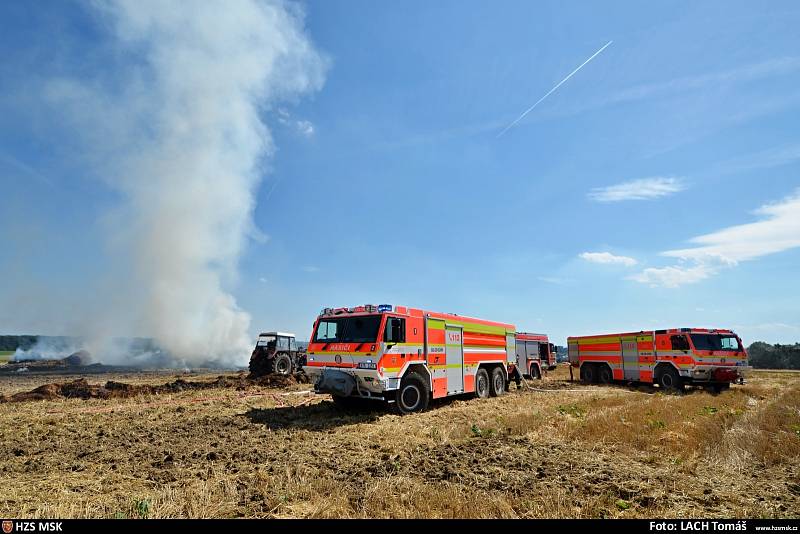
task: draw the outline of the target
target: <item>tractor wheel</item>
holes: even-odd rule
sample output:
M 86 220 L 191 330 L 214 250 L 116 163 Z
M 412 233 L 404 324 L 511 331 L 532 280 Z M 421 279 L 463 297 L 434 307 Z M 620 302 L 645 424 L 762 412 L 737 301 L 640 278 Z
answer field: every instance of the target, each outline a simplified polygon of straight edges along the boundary
M 582 383 L 587 384 L 593 383 L 597 380 L 595 366 L 592 364 L 583 364 L 580 368 L 580 376 Z
M 266 352 L 262 350 L 257 350 L 252 353 L 249 364 L 249 378 L 257 378 L 268 374 L 272 372 L 272 366 L 270 361 L 266 356 Z
M 598 376 L 599 382 L 603 384 L 610 384 L 613 380 L 613 375 L 612 371 L 608 365 L 601 365 Z
M 485 368 L 479 368 L 475 376 L 475 396 L 478 398 L 487 398 L 489 395 L 490 386 L 489 381 L 489 376 Z
M 675 392 L 683 389 L 683 384 L 677 371 L 672 367 L 665 367 L 659 375 L 658 380 L 659 385 L 666 391 L 670 391 Z
M 490 396 L 495 397 L 500 396 L 504 394 L 506 390 L 506 378 L 504 370 L 500 367 L 495 367 L 492 371 L 491 375 L 490 386 Z
M 402 415 L 418 412 L 426 410 L 429 404 L 431 395 L 430 388 L 426 379 L 416 372 L 411 371 L 402 379 L 399 390 L 397 391 L 394 406 L 395 411 Z
M 292 374 L 293 368 L 293 363 L 291 357 L 286 353 L 278 353 L 271 361 L 272 372 L 279 375 L 288 376 Z

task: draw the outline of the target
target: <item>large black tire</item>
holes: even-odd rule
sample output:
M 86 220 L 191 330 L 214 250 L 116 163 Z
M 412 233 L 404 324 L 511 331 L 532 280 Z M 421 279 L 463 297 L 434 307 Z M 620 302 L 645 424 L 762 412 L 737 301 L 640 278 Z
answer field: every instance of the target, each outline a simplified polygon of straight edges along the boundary
M 599 370 L 598 377 L 599 382 L 603 384 L 610 384 L 613 380 L 613 374 L 611 368 L 607 365 L 601 365 Z
M 490 396 L 495 397 L 503 395 L 506 391 L 506 374 L 501 367 L 494 367 L 491 374 L 490 383 Z
M 404 415 L 412 413 L 425 411 L 428 407 L 431 397 L 431 391 L 427 380 L 417 372 L 412 371 L 405 376 L 401 381 L 400 387 L 396 394 L 394 408 L 397 413 Z
M 540 379 L 542 378 L 541 373 L 538 366 L 532 363 L 530 369 L 530 374 L 529 376 L 533 379 Z
M 267 358 L 267 353 L 263 350 L 257 349 L 252 353 L 249 365 L 250 378 L 257 378 L 271 373 L 272 371 L 271 360 Z
M 479 368 L 476 373 L 475 378 L 475 397 L 480 398 L 489 398 L 490 382 L 488 373 L 485 368 Z
M 658 382 L 662 389 L 674 392 L 682 390 L 684 385 L 676 369 L 670 366 L 663 366 L 658 375 Z
M 581 381 L 585 384 L 595 383 L 597 379 L 597 372 L 594 364 L 588 363 L 584 363 L 580 368 L 580 375 Z
M 274 358 L 270 360 L 270 368 L 272 373 L 284 376 L 287 376 L 291 375 L 294 369 L 293 361 L 290 354 L 281 352 L 283 353 L 277 353 Z

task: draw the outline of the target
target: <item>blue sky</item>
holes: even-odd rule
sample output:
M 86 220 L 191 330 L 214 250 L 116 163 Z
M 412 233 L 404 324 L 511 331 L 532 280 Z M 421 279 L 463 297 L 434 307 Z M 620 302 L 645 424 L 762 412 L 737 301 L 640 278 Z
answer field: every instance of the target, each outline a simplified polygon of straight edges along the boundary
M 317 91 L 263 108 L 262 115 L 275 144 L 256 194 L 253 222 L 268 239 L 250 240 L 239 261 L 238 277 L 226 282 L 241 308 L 252 314 L 251 334 L 261 329 L 294 330 L 303 339 L 321 307 L 377 303 L 401 304 L 515 323 L 520 330 L 546 332 L 560 345 L 570 335 L 664 327 L 711 326 L 736 328 L 745 341 L 800 342 L 800 92 L 800 6 L 795 2 L 658 2 L 617 2 L 321 1 L 303 3 L 307 34 L 328 62 L 324 83 Z M 81 3 L 52 3 L 45 9 L 21 1 L 0 4 L 0 69 L 0 244 L 0 294 L 24 290 L 0 322 L 2 332 L 66 333 L 72 325 L 35 312 L 51 307 L 68 316 L 110 264 L 104 216 L 118 196 L 73 158 L 74 134 L 39 107 L 37 88 L 50 78 L 91 76 L 116 64 L 101 27 Z M 614 42 L 505 134 L 499 132 L 608 41 Z

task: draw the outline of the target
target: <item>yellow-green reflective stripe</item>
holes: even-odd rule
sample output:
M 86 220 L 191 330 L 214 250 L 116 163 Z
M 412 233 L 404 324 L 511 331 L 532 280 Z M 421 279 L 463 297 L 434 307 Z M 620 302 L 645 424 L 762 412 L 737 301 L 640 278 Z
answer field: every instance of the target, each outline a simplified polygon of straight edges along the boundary
M 445 329 L 445 323 L 443 320 L 435 319 L 428 319 L 427 323 L 428 329 L 443 330 Z
M 447 325 L 461 326 L 465 332 L 483 333 L 501 335 L 505 336 L 507 332 L 512 334 L 514 330 L 508 330 L 504 327 L 499 327 L 479 324 L 462 321 L 454 320 L 448 318 L 446 321 Z M 429 326 L 431 320 L 429 318 Z
M 619 343 L 621 338 L 618 336 L 606 336 L 608 337 L 587 338 L 583 338 L 576 341 L 578 345 L 596 344 L 611 343 Z

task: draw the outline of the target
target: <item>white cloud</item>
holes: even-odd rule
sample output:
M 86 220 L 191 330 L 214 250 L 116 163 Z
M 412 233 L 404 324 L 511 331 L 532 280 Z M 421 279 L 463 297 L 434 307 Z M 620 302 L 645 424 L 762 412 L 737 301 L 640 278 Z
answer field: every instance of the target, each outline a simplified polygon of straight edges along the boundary
M 709 86 L 717 87 L 752 81 L 779 75 L 791 74 L 800 69 L 800 57 L 794 57 L 790 56 L 770 59 L 759 63 L 745 65 L 728 70 L 704 73 L 654 83 L 635 86 L 622 91 L 604 101 L 603 104 L 619 103 L 657 97 L 668 96 L 683 92 L 697 91 Z
M 713 269 L 705 265 L 700 264 L 691 267 L 675 266 L 670 266 L 662 268 L 648 268 L 637 274 L 629 276 L 628 279 L 647 284 L 653 287 L 661 287 L 676 288 L 682 285 L 695 283 L 707 278 L 716 272 Z
M 312 136 L 315 132 L 314 124 L 310 121 L 301 119 L 294 119 L 288 111 L 282 107 L 277 110 L 277 121 L 288 128 L 308 138 Z
M 800 159 L 800 144 L 790 144 L 770 148 L 757 152 L 735 157 L 719 165 L 716 170 L 723 174 L 750 171 L 760 169 L 776 167 L 792 163 Z
M 536 278 L 543 282 L 556 285 L 569 285 L 574 281 L 566 278 L 541 276 Z
M 684 190 L 686 187 L 680 179 L 672 177 L 650 177 L 626 182 L 610 186 L 599 188 L 595 188 L 587 194 L 590 199 L 600 202 L 615 202 L 629 200 L 651 200 L 671 195 Z
M 621 265 L 628 267 L 635 265 L 639 262 L 633 258 L 624 256 L 617 256 L 607 252 L 586 252 L 579 254 L 579 257 L 585 260 L 593 263 Z
M 320 268 L 315 266 L 302 266 L 302 271 L 309 273 L 313 273 L 321 271 L 320 270 Z
M 298 120 L 295 125 L 299 132 L 307 137 L 313 136 L 315 130 L 313 125 L 310 121 L 304 120 Z
M 716 261 L 728 265 L 734 265 L 741 261 L 749 260 L 800 246 L 800 188 L 795 193 L 779 202 L 763 206 L 754 212 L 764 217 L 762 221 L 733 226 L 708 234 L 693 238 L 690 242 L 701 245 L 693 248 L 666 251 L 662 255 L 688 260 L 703 262 Z
M 683 264 L 661 268 L 651 268 L 629 278 L 639 282 L 668 287 L 677 287 L 681 285 L 697 282 L 717 273 L 722 269 L 736 266 L 739 262 L 749 260 L 795 248 L 800 247 L 800 188 L 792 194 L 779 202 L 760 207 L 755 213 L 763 217 L 760 221 L 728 227 L 718 231 L 693 238 L 689 241 L 698 245 L 690 248 L 665 251 L 661 255 L 679 259 Z M 691 267 L 685 267 L 685 262 L 692 262 Z

